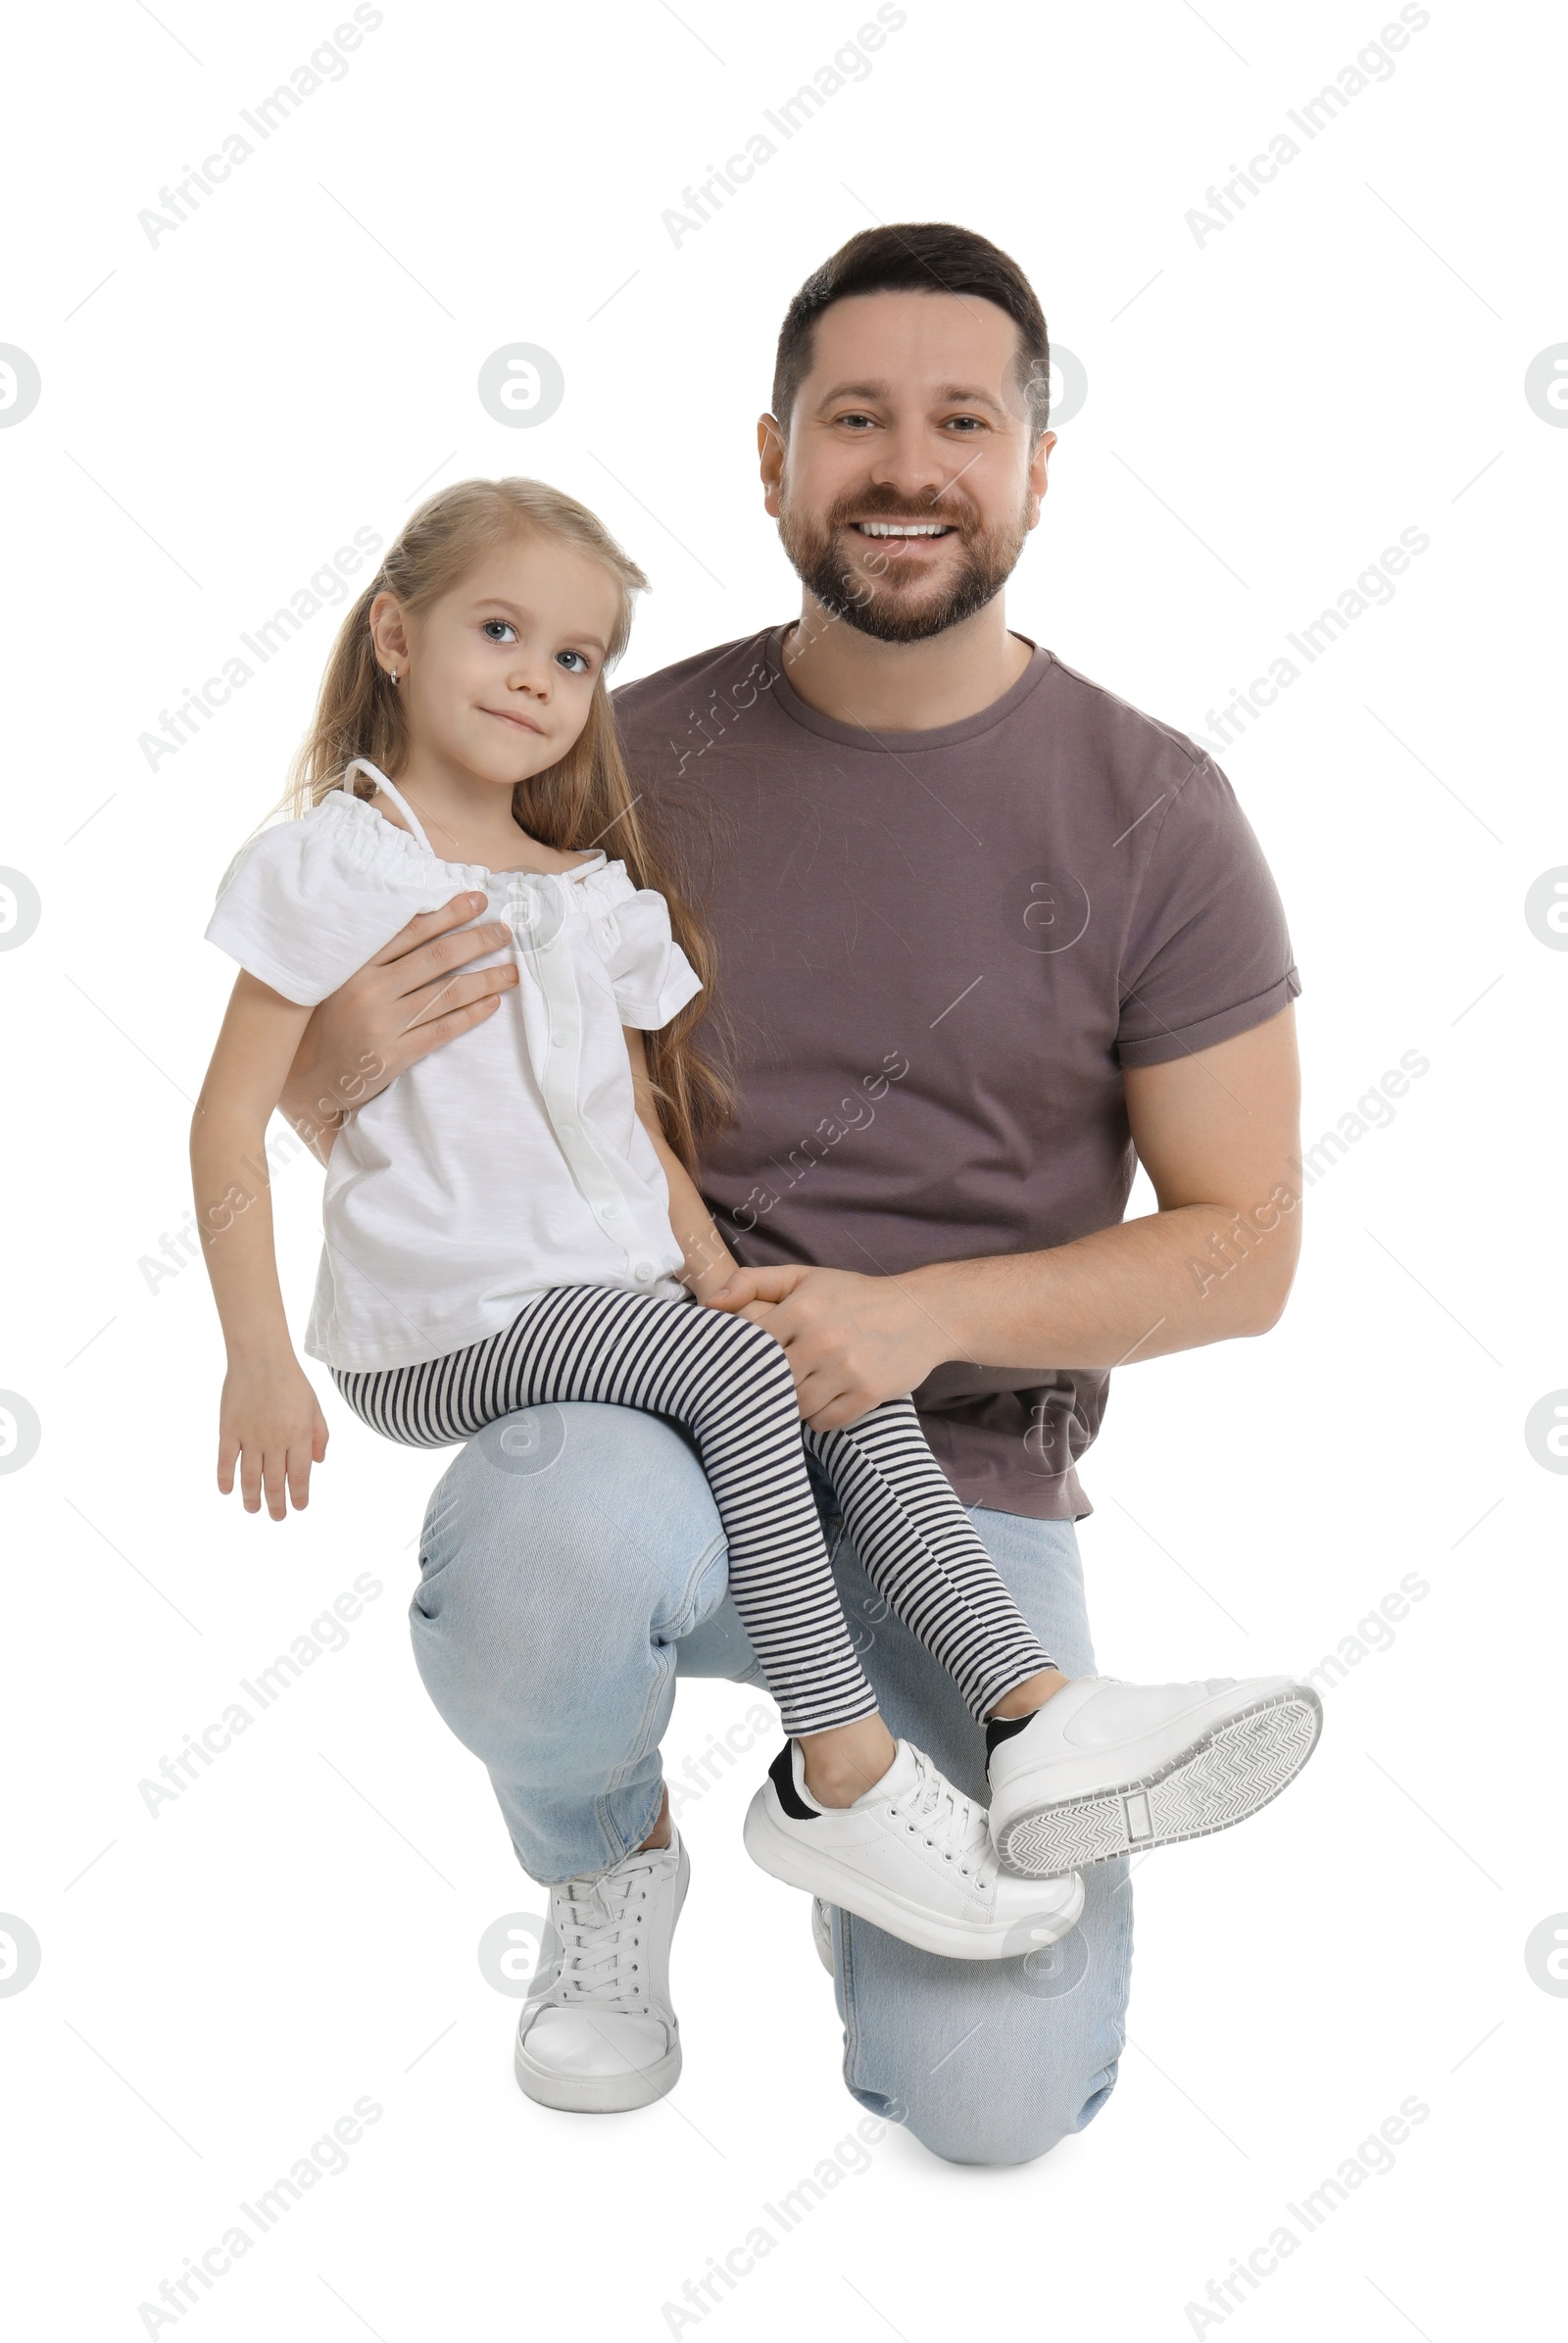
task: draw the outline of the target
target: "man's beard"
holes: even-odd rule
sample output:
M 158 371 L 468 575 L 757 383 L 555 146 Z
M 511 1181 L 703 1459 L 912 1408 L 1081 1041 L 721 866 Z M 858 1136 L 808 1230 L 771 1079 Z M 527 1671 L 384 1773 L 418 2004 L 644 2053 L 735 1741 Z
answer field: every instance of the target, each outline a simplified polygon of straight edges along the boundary
M 922 515 L 911 514 L 908 502 L 885 486 L 839 499 L 820 523 L 812 516 L 796 516 L 786 499 L 777 519 L 782 547 L 803 583 L 830 614 L 867 635 L 888 643 L 911 643 L 931 638 L 970 618 L 999 593 L 1018 561 L 1028 530 L 1028 509 L 987 530 L 972 506 L 951 500 Z M 841 535 L 855 519 L 913 520 L 940 519 L 960 542 L 962 559 L 948 582 L 933 592 L 900 576 L 900 555 L 890 552 L 884 575 L 866 580 L 853 574 L 838 546 Z M 860 540 L 872 550 L 891 541 Z

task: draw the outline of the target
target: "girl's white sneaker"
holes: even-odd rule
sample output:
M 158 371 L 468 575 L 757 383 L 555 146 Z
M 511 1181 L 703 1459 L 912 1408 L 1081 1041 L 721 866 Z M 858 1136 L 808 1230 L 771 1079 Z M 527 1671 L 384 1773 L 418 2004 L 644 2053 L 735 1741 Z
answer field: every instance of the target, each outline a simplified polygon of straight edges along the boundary
M 1146 1848 L 1218 1831 L 1252 1815 L 1287 1786 L 1309 1758 L 1322 1729 L 1321 1703 L 1311 1687 L 1282 1677 L 1144 1686 L 1093 1676 L 1071 1682 L 1026 1719 L 993 1720 L 987 1728 L 992 1841 L 1008 1872 L 1041 1880 Z
M 799 1742 L 787 1741 L 748 1809 L 744 1844 L 758 1865 L 774 1876 L 936 1955 L 972 1960 L 1021 1958 L 1057 1940 L 1077 1923 L 1084 1905 L 1082 1882 L 1074 1877 L 1040 1882 L 1003 1874 L 990 1839 L 985 1809 L 956 1789 L 924 1753 L 901 1738 L 890 1770 L 848 1808 L 822 1808 L 806 1787 Z

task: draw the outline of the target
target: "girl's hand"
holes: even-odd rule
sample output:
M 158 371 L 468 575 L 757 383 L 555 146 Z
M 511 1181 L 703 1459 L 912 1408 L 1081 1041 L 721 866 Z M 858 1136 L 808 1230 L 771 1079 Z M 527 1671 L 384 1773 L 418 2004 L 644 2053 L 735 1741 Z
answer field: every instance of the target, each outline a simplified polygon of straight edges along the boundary
M 291 1356 L 274 1364 L 230 1366 L 222 1387 L 218 1483 L 221 1494 L 231 1494 L 237 1462 L 244 1510 L 259 1512 L 264 1489 L 272 1520 L 284 1519 L 289 1499 L 296 1511 L 308 1504 L 311 1465 L 323 1462 L 328 1435 L 313 1387 Z

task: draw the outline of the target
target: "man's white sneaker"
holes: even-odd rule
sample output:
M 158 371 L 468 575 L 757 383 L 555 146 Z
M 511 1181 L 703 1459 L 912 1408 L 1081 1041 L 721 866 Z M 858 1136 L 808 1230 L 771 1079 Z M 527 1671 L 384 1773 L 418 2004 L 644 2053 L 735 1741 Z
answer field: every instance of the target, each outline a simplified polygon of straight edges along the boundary
M 799 1742 L 787 1742 L 748 1810 L 743 1835 L 748 1851 L 762 1870 L 934 1954 L 972 1960 L 1019 1958 L 1055 1941 L 1075 1925 L 1083 1909 L 1083 1884 L 1075 1877 L 1043 1883 L 1004 1876 L 991 1846 L 985 1809 L 962 1795 L 922 1752 L 901 1738 L 890 1770 L 848 1808 L 821 1808 L 806 1787 Z
M 993 1720 L 987 1729 L 992 1838 L 1007 1871 L 1040 1879 L 1153 1846 L 1218 1831 L 1251 1815 L 1285 1789 L 1310 1756 L 1322 1727 L 1321 1703 L 1311 1687 L 1283 1677 L 1145 1686 L 1093 1676 L 1071 1682 L 1025 1720 Z
M 689 1858 L 673 1823 L 668 1846 L 631 1854 L 611 1874 L 550 1887 L 550 1916 L 557 1951 L 533 1980 L 520 2017 L 514 2056 L 515 2078 L 528 2097 L 554 2109 L 576 2112 L 619 2112 L 650 2104 L 671 2089 L 682 2068 L 678 2026 L 668 1996 L 669 1946 L 690 1879 Z

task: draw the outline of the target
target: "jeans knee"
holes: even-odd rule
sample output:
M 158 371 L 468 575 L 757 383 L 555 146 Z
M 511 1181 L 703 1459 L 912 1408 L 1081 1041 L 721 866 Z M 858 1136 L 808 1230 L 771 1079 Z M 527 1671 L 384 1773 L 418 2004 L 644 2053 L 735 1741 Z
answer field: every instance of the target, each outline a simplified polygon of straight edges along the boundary
M 670 1426 L 638 1411 L 588 1402 L 522 1411 L 470 1440 L 432 1492 L 420 1543 L 421 1578 L 410 1610 L 416 1659 L 428 1690 L 450 1722 L 461 1711 L 468 1746 L 511 1732 L 518 1711 L 533 1702 L 556 1713 L 590 1701 L 606 1682 L 645 1683 L 656 1660 L 654 1646 L 681 1627 L 711 1576 L 711 1557 L 723 1538 L 699 1459 Z
M 1060 2086 L 1029 2095 L 1023 2102 L 1004 2102 L 1000 2097 L 986 2105 L 966 2104 L 961 2098 L 934 2099 L 908 2111 L 885 2104 L 876 2110 L 902 2122 L 926 2149 L 944 2161 L 964 2165 L 1008 2166 L 1033 2162 L 1053 2151 L 1062 2140 L 1083 2130 L 1098 2115 L 1114 2087 L 1118 2063 L 1113 2060 L 1090 2077 L 1062 2078 Z M 871 2106 L 875 2094 L 855 2093 Z

